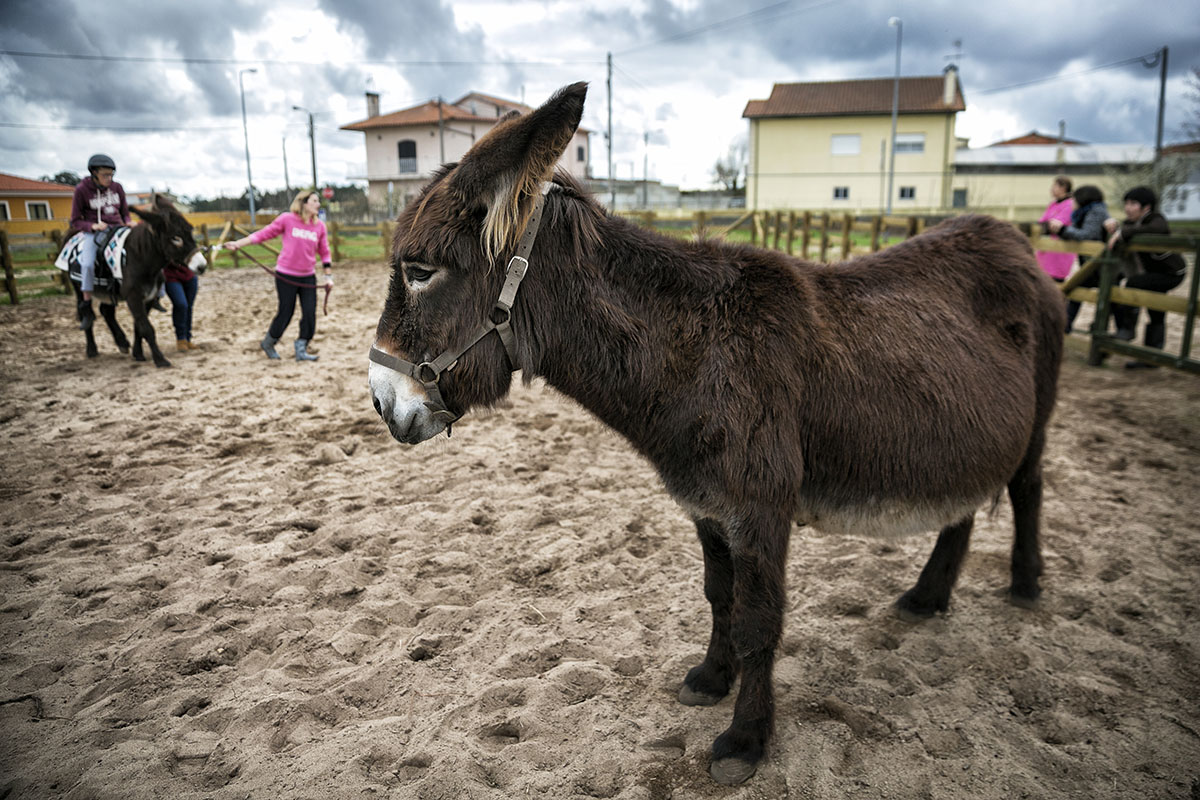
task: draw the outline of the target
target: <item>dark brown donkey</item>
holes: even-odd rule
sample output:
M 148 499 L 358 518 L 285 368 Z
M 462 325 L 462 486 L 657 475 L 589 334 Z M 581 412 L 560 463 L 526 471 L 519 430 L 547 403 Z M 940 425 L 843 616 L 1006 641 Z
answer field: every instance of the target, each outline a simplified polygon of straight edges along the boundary
M 720 783 L 735 784 L 751 776 L 765 753 L 774 718 L 772 668 L 785 608 L 784 563 L 793 520 L 833 533 L 885 534 L 941 530 L 931 559 L 898 606 L 907 617 L 927 617 L 945 609 L 966 550 L 975 510 L 1008 489 L 1016 521 L 1009 592 L 1020 605 L 1036 600 L 1042 567 L 1038 530 L 1042 488 L 1040 461 L 1055 394 L 1065 321 L 1063 299 L 1016 228 L 981 215 L 958 218 L 884 252 L 829 266 L 750 247 L 669 239 L 606 214 L 576 183 L 561 173 L 543 187 L 580 121 L 587 86 L 568 86 L 528 116 L 505 120 L 434 178 L 398 221 L 389 291 L 372 352 L 369 378 L 375 406 L 397 440 L 413 445 L 435 436 L 469 408 L 495 403 L 509 391 L 512 371 L 543 378 L 623 434 L 657 469 L 668 491 L 694 519 L 705 558 L 705 591 L 714 619 L 707 654 L 684 678 L 678 699 L 689 705 L 716 704 L 742 675 L 731 726 L 714 741 L 710 774 Z
M 170 363 L 158 347 L 154 328 L 149 318 L 148 305 L 154 301 L 163 282 L 162 271 L 170 262 L 185 263 L 197 250 L 191 225 L 169 200 L 157 193 L 147 205 L 129 207 L 145 223 L 132 227 L 125 242 L 125 263 L 121 280 L 116 282 L 100 273 L 97 277 L 97 297 L 101 314 L 113 335 L 115 342 L 122 353 L 129 351 L 129 343 L 115 316 L 117 302 L 124 299 L 132 317 L 134 328 L 132 355 L 135 361 L 145 361 L 142 344 L 145 339 L 156 367 L 169 367 Z M 85 322 L 86 352 L 89 358 L 95 357 L 98 352 L 91 321 Z M 69 274 L 82 315 L 84 305 L 77 263 Z M 96 255 L 97 273 L 101 272 L 104 254 L 98 250 Z

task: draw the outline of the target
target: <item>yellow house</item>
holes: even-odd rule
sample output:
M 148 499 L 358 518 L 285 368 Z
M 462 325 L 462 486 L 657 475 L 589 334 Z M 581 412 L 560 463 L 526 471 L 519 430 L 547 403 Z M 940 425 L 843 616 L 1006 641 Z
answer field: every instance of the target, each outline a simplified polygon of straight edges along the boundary
M 827 82 L 775 84 L 768 100 L 749 100 L 742 116 L 750 122 L 746 189 L 747 207 L 754 209 L 785 208 L 860 211 L 886 208 L 894 80 L 889 78 Z M 965 106 L 956 68 L 950 65 L 942 76 L 900 78 L 892 205 L 893 213 L 929 212 L 949 206 L 955 147 L 955 117 Z
M 6 230 L 22 233 L 31 221 L 35 226 L 29 230 L 40 231 L 46 220 L 61 220 L 64 227 L 69 221 L 74 190 L 72 186 L 25 178 L 0 172 L 0 222 Z

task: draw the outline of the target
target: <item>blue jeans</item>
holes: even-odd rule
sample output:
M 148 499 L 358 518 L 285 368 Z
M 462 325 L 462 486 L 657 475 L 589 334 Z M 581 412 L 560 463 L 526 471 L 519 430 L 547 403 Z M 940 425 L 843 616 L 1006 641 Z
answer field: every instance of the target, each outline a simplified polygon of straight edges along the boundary
M 94 291 L 95 262 L 98 250 L 95 239 L 98 232 L 87 232 L 84 237 L 78 258 L 81 278 L 81 290 L 88 292 Z
M 185 282 L 167 281 L 165 285 L 165 290 L 172 303 L 172 316 L 177 340 L 183 340 L 192 341 L 192 323 L 194 303 L 198 287 L 198 278 L 194 276 Z

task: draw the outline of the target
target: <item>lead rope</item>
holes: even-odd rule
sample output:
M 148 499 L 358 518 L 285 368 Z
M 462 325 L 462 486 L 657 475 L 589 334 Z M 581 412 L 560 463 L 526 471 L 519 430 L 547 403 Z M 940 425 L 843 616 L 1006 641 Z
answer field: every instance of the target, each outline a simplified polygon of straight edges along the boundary
M 511 327 L 511 311 L 518 290 L 528 270 L 530 254 L 541 223 L 545 196 L 555 184 L 545 181 L 537 198 L 528 224 L 518 244 L 517 253 L 511 257 L 506 267 L 506 276 L 500 294 L 487 322 L 479 328 L 468 344 L 455 351 L 445 350 L 432 361 L 414 364 L 371 346 L 368 360 L 409 376 L 421 383 L 430 399 L 424 405 L 430 409 L 434 417 L 445 422 L 447 437 L 451 435 L 452 424 L 460 418 L 447 408 L 438 385 L 442 373 L 453 368 L 460 357 L 493 330 L 498 333 L 509 361 L 510 371 L 516 371 L 518 362 L 515 339 Z

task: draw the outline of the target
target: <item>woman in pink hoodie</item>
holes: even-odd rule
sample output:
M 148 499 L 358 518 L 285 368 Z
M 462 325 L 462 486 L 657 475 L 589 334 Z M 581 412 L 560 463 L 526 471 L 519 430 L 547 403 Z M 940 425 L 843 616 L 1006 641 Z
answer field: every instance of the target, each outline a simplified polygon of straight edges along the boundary
M 1052 200 L 1039 221 L 1044 224 L 1053 219 L 1066 224 L 1070 224 L 1073 208 L 1071 179 L 1063 175 L 1059 175 L 1054 180 L 1051 187 Z M 1075 259 L 1075 254 L 1043 251 L 1037 251 L 1037 258 L 1044 271 L 1057 281 L 1061 282 L 1068 277 Z
M 322 258 L 325 285 L 332 285 L 331 258 L 324 224 L 319 220 L 320 196 L 316 191 L 306 190 L 296 195 L 288 212 L 281 214 L 268 226 L 244 238 L 226 243 L 225 248 L 232 250 L 282 236 L 282 245 L 276 264 L 276 288 L 278 299 L 278 311 L 260 345 L 269 358 L 279 359 L 274 347 L 292 319 L 297 298 L 300 302 L 302 313 L 298 338 L 295 342 L 295 358 L 299 361 L 315 361 L 319 357 L 307 351 L 307 347 L 315 332 L 316 284 L 315 263 L 317 254 Z

